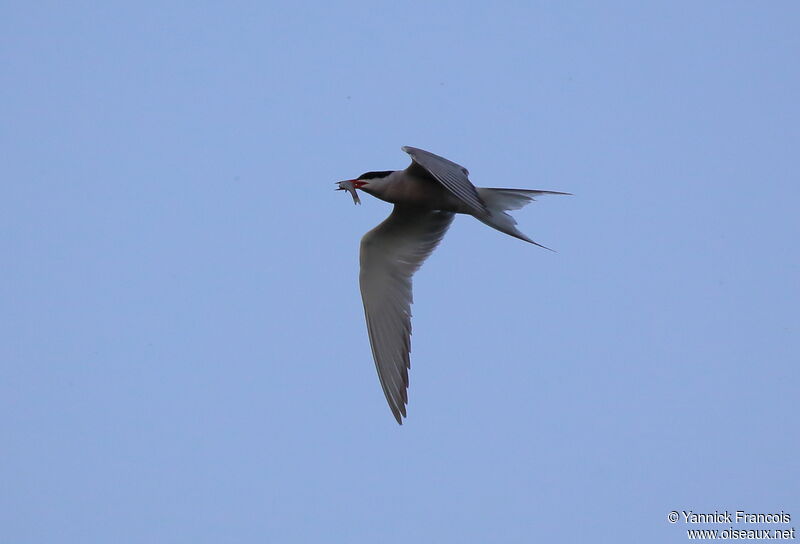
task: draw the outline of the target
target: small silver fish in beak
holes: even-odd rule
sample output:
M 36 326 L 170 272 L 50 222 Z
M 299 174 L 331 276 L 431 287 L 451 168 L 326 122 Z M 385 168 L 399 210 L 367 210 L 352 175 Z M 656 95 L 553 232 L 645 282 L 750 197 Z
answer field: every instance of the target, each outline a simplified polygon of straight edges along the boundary
M 360 205 L 361 203 L 360 199 L 356 191 L 357 185 L 354 183 L 358 180 L 344 180 L 346 181 L 341 181 L 335 184 L 339 187 L 335 190 L 344 190 L 350 192 L 356 205 Z

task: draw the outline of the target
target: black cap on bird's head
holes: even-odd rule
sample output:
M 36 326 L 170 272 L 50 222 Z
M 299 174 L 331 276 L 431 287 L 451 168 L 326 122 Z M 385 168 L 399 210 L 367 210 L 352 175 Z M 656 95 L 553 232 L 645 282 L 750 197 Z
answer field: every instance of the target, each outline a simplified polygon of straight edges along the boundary
M 361 175 L 356 179 L 360 180 L 367 180 L 386 177 L 394 172 L 390 170 L 391 171 L 373 171 L 367 172 Z

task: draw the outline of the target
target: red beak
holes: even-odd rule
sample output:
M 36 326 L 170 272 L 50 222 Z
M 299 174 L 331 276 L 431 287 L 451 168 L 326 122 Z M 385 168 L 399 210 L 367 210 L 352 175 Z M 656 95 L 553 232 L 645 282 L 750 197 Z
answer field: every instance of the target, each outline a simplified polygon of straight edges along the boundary
M 357 179 L 352 179 L 354 180 L 346 180 L 351 182 L 356 189 L 360 189 L 361 188 L 368 183 Z

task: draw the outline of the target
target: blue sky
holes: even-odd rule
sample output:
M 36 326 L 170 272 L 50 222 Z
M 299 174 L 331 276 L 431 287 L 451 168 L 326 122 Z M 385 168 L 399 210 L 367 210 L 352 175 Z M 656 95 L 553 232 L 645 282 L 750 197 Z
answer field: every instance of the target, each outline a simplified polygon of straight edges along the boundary
M 302 3 L 7 3 L 0 18 L 0 175 L 0 263 L 0 541 L 19 543 L 66 542 L 681 542 L 688 526 L 666 522 L 670 510 L 787 512 L 800 521 L 798 420 L 800 271 L 798 197 L 800 8 L 795 2 L 716 2 Z M 576 196 L 544 198 L 516 214 L 523 232 L 558 252 L 537 249 L 462 216 L 416 277 L 409 419 L 399 428 L 385 404 L 370 355 L 357 284 L 359 238 L 388 214 L 391 206 L 367 196 L 359 208 L 332 184 L 367 171 L 405 168 L 402 144 L 426 148 L 469 167 L 474 184 L 568 191 Z

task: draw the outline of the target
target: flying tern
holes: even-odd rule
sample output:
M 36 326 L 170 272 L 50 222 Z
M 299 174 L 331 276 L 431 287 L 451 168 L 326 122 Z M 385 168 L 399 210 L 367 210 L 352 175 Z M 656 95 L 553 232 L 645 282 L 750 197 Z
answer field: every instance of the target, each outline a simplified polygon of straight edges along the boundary
M 405 170 L 369 171 L 354 179 L 337 182 L 338 189 L 350 192 L 356 205 L 361 203 L 356 189 L 395 205 L 391 214 L 381 223 L 363 236 L 360 246 L 360 287 L 372 353 L 382 388 L 392 413 L 400 425 L 406 416 L 411 328 L 412 276 L 440 242 L 453 220 L 455 214 L 471 215 L 487 225 L 509 235 L 541 247 L 516 228 L 516 220 L 505 212 L 522 208 L 541 194 L 567 195 L 571 193 L 538 190 L 476 187 L 470 182 L 468 169 L 426 150 L 405 146 L 401 148 L 413 161 Z

